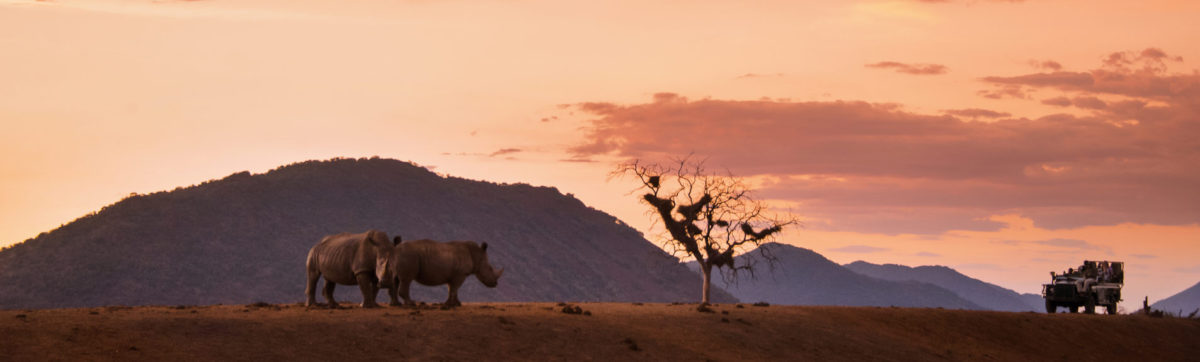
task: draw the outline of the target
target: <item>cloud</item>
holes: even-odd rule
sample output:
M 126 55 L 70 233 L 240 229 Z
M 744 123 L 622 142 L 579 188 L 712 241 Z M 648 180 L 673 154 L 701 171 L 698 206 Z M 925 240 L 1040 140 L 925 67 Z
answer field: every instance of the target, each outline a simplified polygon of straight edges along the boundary
M 1078 251 L 1099 251 L 1110 255 L 1114 254 L 1110 247 L 1094 244 L 1083 240 L 1059 238 L 1038 241 L 1034 241 L 1031 243 Z
M 918 75 L 935 75 L 944 74 L 949 70 L 946 66 L 938 64 L 909 64 L 891 61 L 885 61 L 871 64 L 866 64 L 864 67 L 884 69 L 891 69 L 899 73 Z
M 1144 254 L 1131 254 L 1131 256 L 1136 258 L 1143 259 L 1154 259 L 1158 257 L 1154 255 Z
M 1054 71 L 1058 71 L 1063 68 L 1061 64 L 1055 61 L 1049 60 L 1040 61 L 1034 60 L 1030 60 L 1029 64 L 1035 68 L 1042 69 L 1046 69 Z
M 564 159 L 560 159 L 559 162 L 578 163 L 595 163 L 599 161 L 587 158 L 566 158 Z
M 1038 117 L 998 118 L 988 122 L 976 122 L 971 119 L 991 113 L 965 108 L 939 114 L 911 112 L 899 105 L 849 101 L 691 100 L 673 93 L 661 93 L 648 103 L 626 105 L 602 102 L 580 103 L 575 108 L 595 117 L 584 128 L 584 140 L 570 149 L 576 157 L 608 156 L 657 160 L 694 153 L 706 157 L 712 169 L 728 169 L 736 175 L 761 177 L 760 196 L 802 204 L 800 214 L 829 221 L 813 227 L 864 232 L 931 234 L 953 229 L 994 230 L 1004 226 L 986 217 L 1011 212 L 1033 218 L 1039 227 L 1053 229 L 1132 222 L 1171 225 L 1200 223 L 1200 151 L 1200 98 L 1196 73 L 1178 74 L 1132 70 L 1120 82 L 1101 69 L 1081 72 L 1064 71 L 1048 76 L 987 77 L 985 82 L 1035 89 L 1054 89 L 1071 92 L 1070 104 L 1089 108 L 1087 115 L 1051 114 Z M 1108 101 L 1114 95 L 1124 99 Z
M 882 248 L 864 245 L 851 245 L 848 246 L 830 249 L 829 250 L 834 252 L 849 253 L 873 253 L 889 251 L 890 249 L 886 248 Z
M 1012 115 L 1010 113 L 994 111 L 985 109 L 973 108 L 964 109 L 944 110 L 943 112 L 950 115 L 969 118 L 993 118 L 1008 117 Z
M 493 157 L 510 154 L 516 153 L 523 152 L 523 150 L 518 148 L 504 148 L 499 150 L 498 150 L 490 154 L 489 153 L 489 157 Z
M 1194 265 L 1196 266 L 1188 267 L 1184 267 L 1174 268 L 1173 271 L 1180 273 L 1194 274 L 1199 273 L 1200 273 L 1200 265 Z
M 1190 106 L 1200 105 L 1200 73 L 1168 73 L 1167 63 L 1181 61 L 1181 57 L 1171 56 L 1156 48 L 1149 48 L 1139 52 L 1120 52 L 1112 53 L 1104 59 L 1101 68 L 1085 71 L 1060 71 L 1012 76 L 991 76 L 982 78 L 982 81 L 1000 86 L 1026 86 L 1036 88 L 1049 88 L 1092 95 L 1114 95 L 1160 101 Z
M 1107 69 L 1120 72 L 1121 71 L 1127 72 L 1137 70 L 1152 72 L 1159 72 L 1166 69 L 1166 62 L 1182 62 L 1183 58 L 1180 56 L 1171 56 L 1162 50 L 1157 48 L 1148 48 L 1138 52 L 1128 51 L 1111 53 L 1104 59 L 1104 65 Z
M 1103 109 L 1107 108 L 1107 103 L 1104 101 L 1094 96 L 1079 96 L 1081 97 L 1076 97 L 1072 100 L 1072 104 L 1076 106 L 1081 108 L 1092 109 Z
M 1072 101 L 1067 97 L 1059 96 L 1061 97 L 1056 97 L 1042 100 L 1041 103 L 1044 104 L 1062 107 L 1068 107 L 1072 105 Z
M 1030 98 L 1025 88 L 1019 85 L 1007 84 L 1009 85 L 999 85 L 990 90 L 981 90 L 977 92 L 977 95 L 985 98 L 994 99 L 1004 99 L 1008 98 L 1021 99 L 1025 99 Z
M 1036 87 L 1055 86 L 1085 87 L 1093 84 L 1094 80 L 1090 74 L 1080 72 L 1056 71 L 1049 73 L 1041 73 L 1010 77 L 991 76 L 983 78 L 984 81 L 1003 85 L 1024 85 Z
M 1072 98 L 1070 98 L 1063 96 L 1041 100 L 1041 103 L 1061 107 L 1065 107 L 1074 106 L 1082 109 L 1101 110 L 1108 108 L 1109 103 L 1095 96 L 1079 96 Z
M 923 251 L 915 254 L 916 256 L 929 257 L 941 257 L 941 254 L 930 252 Z

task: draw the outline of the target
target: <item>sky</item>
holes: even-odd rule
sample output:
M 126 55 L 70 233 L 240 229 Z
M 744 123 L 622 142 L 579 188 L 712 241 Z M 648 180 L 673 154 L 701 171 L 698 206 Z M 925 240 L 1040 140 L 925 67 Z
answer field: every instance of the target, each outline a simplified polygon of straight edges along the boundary
M 555 186 L 653 236 L 652 218 L 633 193 L 634 181 L 607 177 L 616 163 L 629 159 L 658 160 L 693 154 L 756 185 L 758 196 L 804 220 L 803 226 L 784 232 L 779 241 L 814 250 L 841 264 L 854 261 L 949 266 L 973 277 L 1021 292 L 1037 293 L 1049 274 L 1091 259 L 1126 261 L 1125 310 L 1167 297 L 1200 281 L 1200 61 L 1197 1 L 954 0 L 768 1 L 574 1 L 92 0 L 0 0 L 0 246 L 21 242 L 133 194 L 175 189 L 241 171 L 262 172 L 300 160 L 376 156 L 412 161 L 444 174 L 484 180 Z

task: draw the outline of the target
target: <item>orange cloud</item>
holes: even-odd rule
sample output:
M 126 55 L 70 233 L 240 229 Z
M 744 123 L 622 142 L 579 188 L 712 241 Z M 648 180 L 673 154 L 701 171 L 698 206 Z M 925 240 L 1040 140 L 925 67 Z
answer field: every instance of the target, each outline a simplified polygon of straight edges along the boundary
M 1072 101 L 1066 97 L 1061 96 L 1059 97 L 1049 98 L 1041 101 L 1042 104 L 1044 104 L 1062 107 L 1068 107 L 1072 105 Z
M 1010 118 L 1002 112 L 970 108 L 948 110 L 942 115 L 914 113 L 898 105 L 848 101 L 826 102 L 741 101 L 707 99 L 694 101 L 669 93 L 656 95 L 653 102 L 643 104 L 583 103 L 576 108 L 596 116 L 587 127 L 586 139 L 571 150 L 578 158 L 599 155 L 654 159 L 694 153 L 707 157 L 713 165 L 746 176 L 766 176 L 762 191 L 769 198 L 796 202 L 806 215 L 831 222 L 814 225 L 819 228 L 889 233 L 936 233 L 951 229 L 993 230 L 1001 224 L 985 217 L 1003 213 L 1020 213 L 1033 219 L 1039 227 L 1056 228 L 1117 224 L 1127 222 L 1176 225 L 1200 222 L 1200 174 L 1200 140 L 1190 135 L 1200 134 L 1194 75 L 1181 75 L 1129 65 L 1124 72 L 1108 68 L 1085 72 L 1065 71 L 1010 77 L 986 77 L 985 82 L 1016 87 L 1069 91 L 1077 95 L 1045 102 L 1072 105 L 1092 112 L 1087 116 L 1054 114 L 1033 118 Z M 1169 58 L 1167 54 L 1138 53 L 1142 62 Z M 1136 98 L 1112 101 L 1100 98 L 1114 95 Z M 1000 118 L 990 122 L 974 122 L 979 117 Z M 1151 99 L 1166 105 L 1151 106 Z
M 1033 67 L 1041 69 L 1048 69 L 1054 71 L 1058 71 L 1062 69 L 1062 65 L 1056 61 L 1050 60 L 1039 61 L 1035 60 L 1030 60 L 1029 63 Z
M 997 85 L 1012 86 L 1026 86 L 1036 88 L 1048 88 L 1092 94 L 1106 94 L 1158 100 L 1180 105 L 1189 104 L 1200 104 L 1200 73 L 1168 73 L 1167 63 L 1182 61 L 1180 56 L 1171 56 L 1156 48 L 1149 48 L 1139 52 L 1115 52 L 1106 57 L 1101 68 L 1083 72 L 1060 71 L 1013 76 L 998 76 L 984 77 L 983 81 Z
M 891 69 L 899 73 L 918 75 L 935 75 L 944 74 L 949 70 L 946 66 L 938 64 L 910 64 L 891 61 L 885 61 L 866 65 L 864 67 L 884 69 Z
M 1025 88 L 1019 85 L 1011 84 L 1000 85 L 990 90 L 982 90 L 977 92 L 978 95 L 990 99 L 1003 99 L 1007 98 L 1022 99 L 1026 99 L 1030 97 Z
M 944 110 L 943 112 L 950 115 L 968 118 L 993 118 L 1008 117 L 1012 114 L 1005 112 L 1000 112 L 991 110 L 975 108 Z
M 498 150 L 490 154 L 489 153 L 489 157 L 494 157 L 509 154 L 518 153 L 523 151 L 522 149 L 516 148 L 504 148 L 499 150 Z

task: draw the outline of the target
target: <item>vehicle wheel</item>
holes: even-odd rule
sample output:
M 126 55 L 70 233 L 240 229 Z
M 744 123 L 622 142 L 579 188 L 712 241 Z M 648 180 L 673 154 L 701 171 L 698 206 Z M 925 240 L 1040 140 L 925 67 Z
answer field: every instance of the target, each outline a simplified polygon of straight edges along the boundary
M 1090 298 L 1086 298 L 1088 299 L 1085 301 L 1084 312 L 1084 313 L 1089 314 L 1094 314 L 1095 312 L 1095 301 Z
M 1108 315 L 1116 315 L 1117 313 L 1117 306 L 1114 302 L 1114 304 L 1110 304 L 1106 306 L 1106 310 Z
M 1057 313 L 1056 312 L 1057 306 L 1054 302 L 1047 300 L 1045 303 L 1046 313 L 1051 314 Z
M 1069 307 L 1069 312 L 1072 313 L 1078 313 L 1079 307 L 1078 305 L 1073 305 Z

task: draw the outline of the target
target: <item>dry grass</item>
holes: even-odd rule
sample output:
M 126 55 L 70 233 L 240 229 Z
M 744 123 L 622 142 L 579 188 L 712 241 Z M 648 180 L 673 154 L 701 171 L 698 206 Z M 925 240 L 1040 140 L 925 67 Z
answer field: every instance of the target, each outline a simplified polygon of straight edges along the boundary
M 113 307 L 78 309 L 0 311 L 0 355 L 9 360 L 138 360 L 328 360 L 332 359 L 503 360 L 931 360 L 1188 360 L 1200 354 L 1200 320 L 1133 316 L 1074 315 L 893 308 L 814 307 L 713 305 L 713 313 L 699 313 L 695 304 L 581 303 L 567 305 L 585 310 L 591 315 L 567 313 L 556 303 L 508 303 L 470 304 L 457 308 L 311 309 L 295 305 L 256 304 L 231 306 Z

